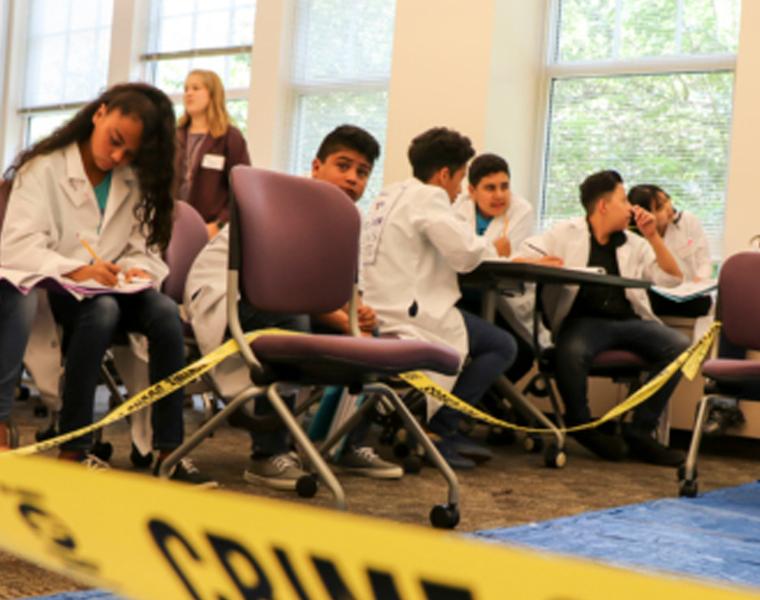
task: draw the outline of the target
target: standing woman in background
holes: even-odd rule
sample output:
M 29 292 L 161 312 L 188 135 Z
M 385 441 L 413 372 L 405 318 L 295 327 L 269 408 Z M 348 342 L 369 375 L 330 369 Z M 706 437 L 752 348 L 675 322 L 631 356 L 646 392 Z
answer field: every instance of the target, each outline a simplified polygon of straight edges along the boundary
M 245 141 L 240 131 L 230 124 L 230 118 L 226 110 L 224 89 L 221 80 L 215 72 L 206 70 L 192 70 L 185 80 L 183 101 L 185 111 L 178 121 L 175 161 L 175 197 L 189 203 L 200 213 L 207 225 L 209 238 L 213 238 L 229 219 L 228 207 L 229 191 L 228 177 L 231 167 L 240 164 L 250 165 L 250 161 Z

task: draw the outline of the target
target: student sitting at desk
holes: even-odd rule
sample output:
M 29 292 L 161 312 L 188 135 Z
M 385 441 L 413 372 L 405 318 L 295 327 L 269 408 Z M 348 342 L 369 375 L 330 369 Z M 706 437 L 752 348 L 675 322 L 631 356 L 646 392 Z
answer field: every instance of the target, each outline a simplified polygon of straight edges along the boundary
M 373 202 L 367 214 L 362 232 L 362 279 L 365 299 L 376 310 L 380 331 L 402 337 L 442 343 L 457 349 L 463 361 L 469 357 L 455 383 L 449 378 L 436 378 L 439 383 L 453 390 L 454 394 L 471 404 L 479 402 L 494 380 L 506 370 L 515 358 L 516 346 L 511 335 L 479 317 L 456 308 L 460 295 L 457 274 L 472 271 L 482 260 L 509 254 L 509 241 L 502 236 L 492 243 L 475 234 L 452 210 L 452 203 L 460 192 L 468 160 L 474 155 L 470 140 L 456 132 L 445 128 L 433 128 L 414 138 L 408 152 L 414 177 L 388 186 Z M 459 433 L 460 413 L 443 406 L 430 420 L 430 429 L 441 437 L 436 443 L 444 458 L 455 468 L 472 468 L 476 463 L 470 458 L 485 459 L 491 457 L 488 450 L 473 443 Z M 429 413 L 435 409 L 429 399 Z
M 543 301 L 557 345 L 556 382 L 565 406 L 567 425 L 578 425 L 591 420 L 587 396 L 587 376 L 593 358 L 602 351 L 617 348 L 635 351 L 654 366 L 654 375 L 687 348 L 689 342 L 682 334 L 665 326 L 654 316 L 645 290 L 598 285 L 546 286 Z M 523 244 L 519 252 L 527 256 L 548 253 L 560 256 L 568 267 L 603 267 L 607 274 L 640 279 L 649 279 L 661 285 L 676 285 L 683 278 L 678 264 L 662 240 L 653 215 L 639 206 L 632 207 L 626 196 L 621 176 L 616 171 L 602 171 L 587 177 L 580 187 L 580 199 L 587 215 L 559 223 L 543 234 Z M 653 434 L 659 418 L 679 380 L 677 373 L 654 395 L 635 410 L 632 423 L 625 425 L 623 439 L 618 435 L 593 429 L 575 433 L 576 440 L 598 455 L 609 460 L 620 460 L 629 452 L 632 456 L 651 463 L 676 466 L 682 462 L 682 453 L 668 448 L 656 441 Z M 627 231 L 632 217 L 641 233 L 642 237 Z
M 206 354 L 222 343 L 227 325 L 226 298 L 226 276 L 229 241 L 228 227 L 224 229 L 203 249 L 192 265 L 187 281 L 184 303 L 201 351 Z M 312 177 L 336 185 L 354 201 L 361 198 L 380 148 L 373 136 L 361 128 L 343 124 L 330 132 L 323 140 L 312 163 Z M 253 450 L 250 468 L 243 473 L 247 481 L 282 490 L 295 489 L 296 481 L 305 474 L 297 454 L 293 453 L 285 426 L 274 431 L 252 433 Z M 305 315 L 272 314 L 254 310 L 249 304 L 240 301 L 238 305 L 242 327 L 246 331 L 270 327 L 277 327 L 305 332 L 310 329 L 309 317 Z M 400 478 L 404 472 L 397 465 L 383 461 L 370 448 L 362 448 L 357 445 L 343 451 L 344 466 L 371 476 Z M 231 398 L 250 383 L 248 371 L 239 360 L 232 358 L 215 368 L 215 378 L 225 396 Z M 345 307 L 331 313 L 313 316 L 314 320 L 329 328 L 348 331 L 348 313 Z M 374 312 L 367 306 L 359 312 L 359 326 L 366 333 L 374 327 Z M 266 398 L 256 398 L 253 414 L 260 416 L 272 414 L 274 409 Z M 358 436 L 349 434 L 349 445 L 359 442 Z M 294 402 L 293 394 L 285 397 L 290 402 Z
M 483 154 L 476 157 L 469 166 L 468 177 L 468 193 L 460 195 L 454 205 L 454 210 L 477 234 L 492 242 L 500 238 L 505 239 L 507 250 L 505 256 L 509 257 L 534 230 L 533 208 L 529 202 L 511 191 L 511 177 L 508 163 L 500 156 L 493 154 Z M 515 338 L 518 350 L 516 359 L 507 372 L 507 377 L 514 382 L 519 381 L 532 367 L 534 355 L 532 346 L 528 341 L 532 336 L 532 326 L 530 322 L 532 317 L 533 295 L 531 291 L 514 297 L 503 297 L 510 321 L 505 320 L 500 312 L 496 316 L 498 325 L 508 330 Z M 464 288 L 459 306 L 473 312 L 480 312 L 483 292 L 472 288 Z
M 670 196 L 660 187 L 652 184 L 642 184 L 629 189 L 628 198 L 632 205 L 640 206 L 654 215 L 658 232 L 673 255 L 677 258 L 684 277 L 684 282 L 695 282 L 710 279 L 712 275 L 712 267 L 707 237 L 699 220 L 695 215 L 687 211 L 676 211 L 672 204 Z M 713 299 L 708 295 L 692 299 L 685 302 L 676 302 L 652 292 L 649 297 L 654 312 L 659 315 L 671 315 L 689 317 L 695 317 L 705 315 L 709 312 Z

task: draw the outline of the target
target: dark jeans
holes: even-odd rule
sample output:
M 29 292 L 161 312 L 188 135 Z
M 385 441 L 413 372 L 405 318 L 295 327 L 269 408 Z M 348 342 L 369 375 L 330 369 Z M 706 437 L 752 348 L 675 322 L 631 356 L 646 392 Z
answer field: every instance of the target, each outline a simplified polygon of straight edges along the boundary
M 94 416 L 94 393 L 99 380 L 101 362 L 117 331 L 137 332 L 147 336 L 149 347 L 149 376 L 152 384 L 185 367 L 183 333 L 177 305 L 173 300 L 155 290 L 151 289 L 134 294 L 101 295 L 79 301 L 67 294 L 49 294 L 50 303 L 55 319 L 64 327 L 65 378 L 59 426 L 61 433 L 72 431 L 92 423 Z M 177 389 L 152 406 L 153 442 L 156 449 L 168 452 L 179 446 L 183 439 L 183 389 Z M 92 444 L 92 434 L 87 434 L 63 444 L 61 448 L 69 450 L 88 450 Z
M 310 329 L 310 323 L 308 315 L 296 315 L 273 313 L 258 310 L 241 300 L 238 304 L 238 312 L 242 330 L 249 331 L 274 327 L 307 333 Z M 252 435 L 252 457 L 261 458 L 274 456 L 288 452 L 291 445 L 287 429 L 283 426 L 282 428 L 271 432 L 258 432 Z M 270 402 L 265 396 L 255 399 L 254 414 L 257 416 L 268 416 L 276 413 Z M 282 394 L 283 398 L 291 411 L 295 405 L 295 392 Z
M 14 287 L 6 282 L 0 282 L 0 422 L 5 422 L 9 419 L 15 394 L 15 390 L 19 380 L 24 354 L 37 305 L 37 296 L 34 291 L 25 296 Z
M 517 352 L 517 345 L 512 335 L 483 319 L 464 310 L 460 310 L 464 320 L 468 338 L 468 356 L 469 360 L 461 371 L 453 388 L 452 393 L 469 404 L 476 405 L 498 377 L 508 369 L 514 360 Z M 443 435 L 456 431 L 461 420 L 461 413 L 445 406 L 437 411 L 430 423 L 432 431 Z
M 689 341 L 684 335 L 657 322 L 637 319 L 616 320 L 612 319 L 583 317 L 567 320 L 561 328 L 556 345 L 556 382 L 566 410 L 566 419 L 569 425 L 584 423 L 591 420 L 587 396 L 587 378 L 593 358 L 602 351 L 612 349 L 624 349 L 638 354 L 654 366 L 653 376 L 666 366 L 689 346 Z M 655 430 L 659 418 L 680 378 L 680 370 L 656 393 L 634 410 L 633 427 L 647 433 Z

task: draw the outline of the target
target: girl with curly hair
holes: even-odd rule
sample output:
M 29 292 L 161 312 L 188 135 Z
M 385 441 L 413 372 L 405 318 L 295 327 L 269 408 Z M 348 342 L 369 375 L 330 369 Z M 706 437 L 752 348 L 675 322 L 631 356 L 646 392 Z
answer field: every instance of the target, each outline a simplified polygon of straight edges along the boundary
M 154 285 L 137 293 L 106 293 L 78 300 L 68 293 L 48 293 L 51 312 L 64 331 L 65 377 L 59 425 L 62 434 L 92 423 L 94 398 L 101 361 L 117 330 L 142 333 L 148 338 L 150 379 L 153 383 L 184 367 L 183 336 L 177 305 L 157 289 L 169 270 L 160 255 L 170 240 L 173 208 L 172 187 L 175 126 L 170 99 L 157 88 L 140 82 L 112 86 L 49 136 L 20 154 L 4 176 L 13 181 L 0 242 L 0 265 L 4 268 L 78 282 L 92 280 L 108 288 L 136 278 L 148 280 Z M 154 444 L 161 460 L 183 441 L 183 393 L 179 389 L 153 406 Z M 93 443 L 89 434 L 62 444 L 59 457 L 91 464 L 96 460 L 87 454 Z M 2 305 L 26 305 L 20 293 L 9 286 L 0 288 Z M 202 484 L 198 471 L 184 463 L 175 470 L 174 478 Z M 22 355 L 12 356 L 18 366 L 0 373 L 0 379 L 21 365 Z M 0 349 L 10 330 L 0 324 Z

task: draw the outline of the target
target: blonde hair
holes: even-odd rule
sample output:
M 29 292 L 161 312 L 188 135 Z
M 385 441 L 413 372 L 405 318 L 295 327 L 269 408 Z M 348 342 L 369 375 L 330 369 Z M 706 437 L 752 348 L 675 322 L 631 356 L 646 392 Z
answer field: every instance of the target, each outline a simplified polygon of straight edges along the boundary
M 198 69 L 194 69 L 188 73 L 185 82 L 194 74 L 200 78 L 203 85 L 209 92 L 209 104 L 206 110 L 206 116 L 209 127 L 209 132 L 212 137 L 218 137 L 224 135 L 227 131 L 230 125 L 230 117 L 227 111 L 225 101 L 225 92 L 221 79 L 214 71 Z M 191 118 L 189 114 L 185 111 L 178 121 L 178 127 L 182 128 L 190 124 Z

